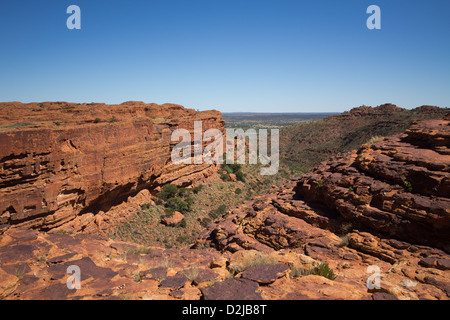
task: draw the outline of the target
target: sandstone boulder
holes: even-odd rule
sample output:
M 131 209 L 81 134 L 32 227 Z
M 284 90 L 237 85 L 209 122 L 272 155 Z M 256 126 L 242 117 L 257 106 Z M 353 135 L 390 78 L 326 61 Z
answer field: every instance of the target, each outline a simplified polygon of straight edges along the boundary
M 184 219 L 184 215 L 177 211 L 175 211 L 172 215 L 164 217 L 161 221 L 164 225 L 169 226 L 175 225 L 180 222 Z

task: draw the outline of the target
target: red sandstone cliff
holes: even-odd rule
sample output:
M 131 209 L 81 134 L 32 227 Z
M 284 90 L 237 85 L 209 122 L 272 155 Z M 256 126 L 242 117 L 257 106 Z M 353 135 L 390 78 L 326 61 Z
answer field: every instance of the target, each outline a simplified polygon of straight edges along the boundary
M 204 131 L 210 128 L 224 129 L 224 122 L 219 111 L 196 112 L 178 105 L 169 104 L 159 105 L 140 102 L 127 102 L 120 105 L 90 104 L 79 104 L 60 102 L 28 103 L 0 103 L 0 224 L 4 228 L 10 226 L 47 229 L 55 228 L 85 212 L 103 211 L 144 189 L 151 189 L 168 182 L 180 185 L 187 185 L 212 173 L 216 168 L 211 165 L 174 165 L 170 159 L 170 152 L 174 144 L 171 140 L 171 132 L 177 128 L 185 128 L 193 132 L 194 121 L 201 119 Z

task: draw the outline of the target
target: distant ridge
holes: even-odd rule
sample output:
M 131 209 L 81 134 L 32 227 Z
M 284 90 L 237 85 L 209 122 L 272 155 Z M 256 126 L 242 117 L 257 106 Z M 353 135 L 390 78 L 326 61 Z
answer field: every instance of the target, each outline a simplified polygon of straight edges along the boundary
M 310 169 L 331 156 L 356 149 L 362 144 L 374 137 L 381 137 L 405 131 L 413 122 L 421 120 L 439 119 L 446 115 L 450 109 L 435 106 L 425 105 L 412 109 L 404 109 L 389 102 L 376 107 L 372 107 L 364 105 L 339 114 L 329 116 L 317 121 L 306 123 L 301 123 L 285 127 L 280 131 L 280 145 L 281 159 L 296 166 L 302 166 L 306 171 Z

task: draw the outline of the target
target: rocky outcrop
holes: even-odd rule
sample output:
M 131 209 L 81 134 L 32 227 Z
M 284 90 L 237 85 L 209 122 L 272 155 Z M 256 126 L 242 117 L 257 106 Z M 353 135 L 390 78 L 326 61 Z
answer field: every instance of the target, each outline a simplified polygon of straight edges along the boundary
M 303 176 L 297 183 L 298 196 L 312 203 L 320 203 L 337 212 L 347 221 L 384 235 L 416 243 L 431 245 L 450 251 L 449 231 L 450 227 L 450 122 L 446 120 L 433 120 L 414 124 L 402 135 L 391 136 L 373 144 L 362 146 L 357 153 L 344 156 L 324 163 L 311 172 Z
M 10 228 L 0 238 L 0 298 L 5 299 L 227 299 L 293 299 L 374 300 L 417 299 L 450 300 L 450 252 L 448 235 L 450 230 L 448 196 L 448 138 L 450 118 L 438 121 L 415 123 L 405 134 L 389 137 L 370 145 L 363 145 L 359 150 L 323 163 L 311 172 L 289 181 L 284 185 L 230 210 L 204 230 L 192 248 L 173 248 L 145 247 L 91 234 L 48 233 L 35 230 Z M 71 274 L 68 269 L 71 265 L 81 268 L 80 289 L 68 289 L 67 283 Z M 137 197 L 148 197 L 144 190 Z
M 225 280 L 226 275 L 221 268 L 210 269 L 211 262 L 221 255 L 214 250 L 168 249 L 156 247 L 146 247 L 88 234 L 43 233 L 36 230 L 22 229 L 8 229 L 0 239 L 0 299 L 31 299 L 35 300 L 88 299 L 112 299 L 116 300 L 131 299 L 199 299 L 201 295 L 200 288 L 205 287 L 210 282 Z M 69 266 L 75 266 L 80 269 L 80 287 L 71 289 L 66 285 L 73 273 Z
M 201 179 L 216 171 L 215 165 L 175 165 L 171 162 L 170 153 L 176 142 L 170 142 L 173 129 L 184 128 L 193 133 L 195 120 L 202 121 L 202 129 L 216 128 L 224 131 L 224 123 L 219 111 L 196 112 L 173 104 L 158 105 L 139 102 L 127 102 L 120 105 L 90 104 L 77 104 L 61 102 L 53 102 L 24 104 L 14 103 L 0 103 L 0 224 L 3 228 L 12 226 L 48 230 L 56 228 L 84 214 L 83 221 L 101 211 L 105 212 L 112 206 L 120 203 L 144 189 L 152 189 L 167 182 L 184 186 Z
M 322 298 L 345 299 L 450 299 L 450 269 L 448 265 L 450 258 L 450 202 L 448 189 L 450 161 L 448 150 L 450 129 L 448 118 L 441 120 L 416 123 L 404 134 L 389 137 L 370 145 L 363 145 L 359 150 L 323 163 L 312 171 L 288 182 L 284 186 L 232 210 L 226 216 L 210 226 L 198 239 L 199 243 L 212 245 L 222 252 L 238 252 L 255 250 L 271 254 L 288 250 L 302 256 L 302 266 L 321 261 L 327 263 L 337 276 L 334 281 L 310 275 L 301 277 L 287 277 L 261 287 L 263 297 L 280 299 L 318 299 Z M 381 287 L 369 289 L 366 285 L 373 266 L 381 272 Z

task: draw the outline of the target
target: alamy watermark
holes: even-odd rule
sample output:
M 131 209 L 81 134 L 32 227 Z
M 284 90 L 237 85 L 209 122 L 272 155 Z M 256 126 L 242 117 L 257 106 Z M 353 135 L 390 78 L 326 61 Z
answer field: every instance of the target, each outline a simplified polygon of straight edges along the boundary
M 366 273 L 371 274 L 368 278 L 366 282 L 366 287 L 370 290 L 377 289 L 381 289 L 381 268 L 375 265 L 371 265 L 367 268 Z
M 371 14 L 367 20 L 366 25 L 369 30 L 372 30 L 377 29 L 377 30 L 381 29 L 381 10 L 379 6 L 375 5 L 371 5 L 367 8 L 366 12 L 367 14 Z
M 68 14 L 72 14 L 67 18 L 66 25 L 69 30 L 77 29 L 81 29 L 81 10 L 79 6 L 75 5 L 71 5 L 67 8 L 66 13 Z
M 67 288 L 70 290 L 77 290 L 81 288 L 81 270 L 79 266 L 75 265 L 71 265 L 66 269 L 67 274 L 70 274 L 66 281 Z
M 190 131 L 186 129 L 177 129 L 172 132 L 171 139 L 172 142 L 178 142 L 172 150 L 171 155 L 172 162 L 176 164 L 223 164 L 225 160 L 226 164 L 246 164 L 248 154 L 248 164 L 255 164 L 259 163 L 265 166 L 260 169 L 261 175 L 273 175 L 277 173 L 279 168 L 279 129 L 270 129 L 270 142 L 267 129 L 249 129 L 245 131 L 242 129 L 226 129 L 226 136 L 224 139 L 222 131 L 218 129 L 209 129 L 203 132 L 203 126 L 202 121 L 194 121 L 193 138 Z M 270 155 L 267 153 L 270 147 Z
M 75 29 L 80 30 L 81 28 L 81 8 L 77 5 L 71 5 L 66 9 L 66 13 L 71 15 L 67 18 L 66 25 L 69 30 Z M 372 30 L 376 29 L 377 30 L 381 29 L 381 10 L 379 6 L 375 5 L 370 5 L 366 11 L 367 14 L 371 14 L 367 20 L 366 25 L 368 29 Z

